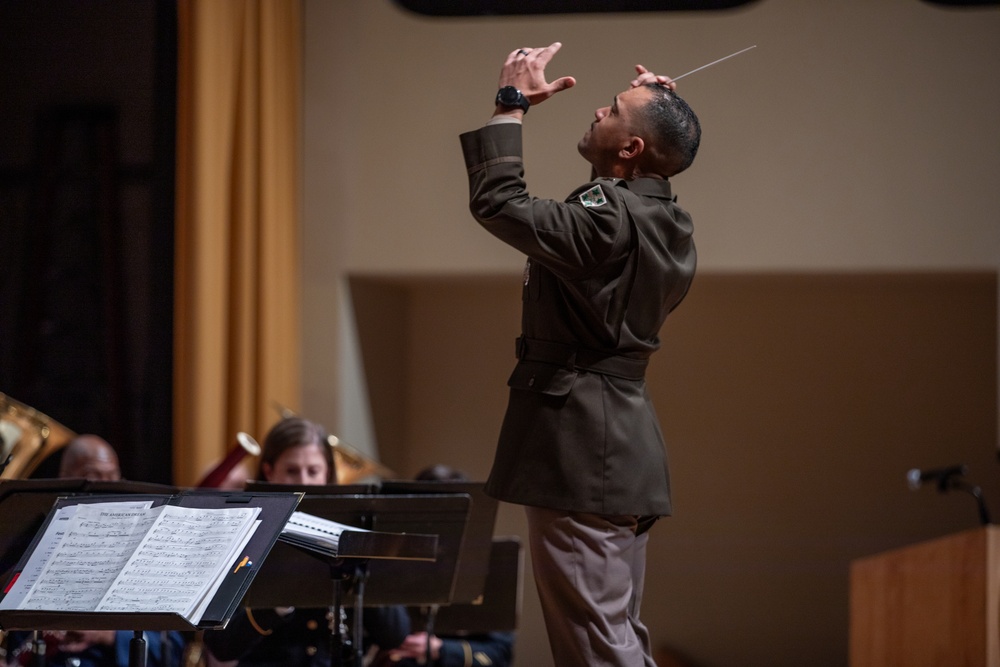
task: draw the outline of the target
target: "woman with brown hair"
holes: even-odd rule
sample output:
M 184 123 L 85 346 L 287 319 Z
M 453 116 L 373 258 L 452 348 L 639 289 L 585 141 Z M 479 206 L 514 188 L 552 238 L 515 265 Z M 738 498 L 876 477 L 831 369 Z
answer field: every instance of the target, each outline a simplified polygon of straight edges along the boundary
M 350 618 L 334 619 L 326 608 L 308 609 L 283 607 L 259 609 L 244 608 L 236 613 L 225 630 L 205 632 L 205 642 L 216 659 L 226 661 L 235 659 L 240 667 L 329 667 L 331 663 L 330 648 L 331 624 L 345 623 L 351 628 Z M 275 424 L 264 439 L 258 479 L 263 481 L 306 486 L 335 483 L 335 464 L 326 431 L 321 425 L 300 417 L 288 417 Z M 365 637 L 363 650 L 390 649 L 400 645 L 410 632 L 410 621 L 404 606 L 365 608 L 362 620 Z M 339 656 L 332 664 L 342 664 Z M 325 586 L 327 581 L 316 583 Z

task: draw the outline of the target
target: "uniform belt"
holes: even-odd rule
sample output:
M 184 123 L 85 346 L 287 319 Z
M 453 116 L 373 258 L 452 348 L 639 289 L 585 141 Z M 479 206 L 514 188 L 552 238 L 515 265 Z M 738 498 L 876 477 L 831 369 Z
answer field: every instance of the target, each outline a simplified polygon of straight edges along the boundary
M 648 362 L 648 358 L 631 358 L 563 343 L 526 338 L 522 336 L 516 339 L 516 355 L 519 360 L 547 363 L 563 366 L 570 370 L 591 372 L 633 380 L 643 380 Z

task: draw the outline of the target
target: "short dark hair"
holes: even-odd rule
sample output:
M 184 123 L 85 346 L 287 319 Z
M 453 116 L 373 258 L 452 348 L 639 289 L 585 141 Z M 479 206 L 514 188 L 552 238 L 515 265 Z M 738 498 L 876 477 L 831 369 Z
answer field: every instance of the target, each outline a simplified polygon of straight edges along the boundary
M 687 103 L 667 86 L 656 83 L 649 83 L 644 86 L 652 91 L 651 99 L 640 112 L 640 118 L 647 136 L 647 149 L 649 153 L 644 169 L 665 177 L 670 177 L 685 170 L 693 163 L 700 143 L 701 131 L 700 123 L 696 115 Z
M 284 452 L 297 446 L 318 445 L 328 465 L 328 482 L 332 483 L 336 481 L 336 469 L 332 449 L 325 429 L 319 424 L 298 416 L 284 418 L 275 424 L 266 435 L 262 448 L 258 480 L 264 480 L 263 471 L 264 463 L 272 466 Z

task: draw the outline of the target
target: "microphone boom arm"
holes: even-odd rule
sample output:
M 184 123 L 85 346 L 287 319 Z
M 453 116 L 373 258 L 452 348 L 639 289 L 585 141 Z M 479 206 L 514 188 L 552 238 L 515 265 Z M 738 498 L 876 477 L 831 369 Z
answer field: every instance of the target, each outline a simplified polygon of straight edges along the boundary
M 950 490 L 957 490 L 966 492 L 973 496 L 976 500 L 980 519 L 980 525 L 991 525 L 991 517 L 984 500 L 981 488 L 957 477 L 950 477 L 940 483 L 939 488 L 940 493 L 945 493 Z

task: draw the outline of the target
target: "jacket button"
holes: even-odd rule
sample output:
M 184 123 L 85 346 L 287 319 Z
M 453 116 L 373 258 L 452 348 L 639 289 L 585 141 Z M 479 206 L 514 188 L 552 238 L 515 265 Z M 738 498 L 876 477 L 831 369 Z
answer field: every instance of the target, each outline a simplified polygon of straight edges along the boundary
M 315 619 L 312 619 L 308 620 L 306 625 L 308 630 L 316 630 L 318 627 L 318 623 Z
M 311 656 L 315 656 L 318 650 L 317 647 L 313 646 L 308 646 L 306 649 L 306 654 L 311 657 Z
M 529 379 L 528 384 L 529 388 L 535 384 L 535 376 L 533 376 Z

